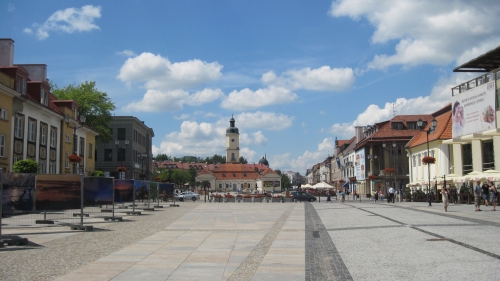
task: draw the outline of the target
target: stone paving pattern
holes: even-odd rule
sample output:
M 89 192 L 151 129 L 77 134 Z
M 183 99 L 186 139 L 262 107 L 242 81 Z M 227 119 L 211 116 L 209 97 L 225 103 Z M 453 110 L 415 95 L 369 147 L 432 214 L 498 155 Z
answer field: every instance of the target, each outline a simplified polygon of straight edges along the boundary
M 124 222 L 104 222 L 94 219 L 85 219 L 98 230 L 91 232 L 71 231 L 67 228 L 4 229 L 2 235 L 14 234 L 30 239 L 30 246 L 10 246 L 0 249 L 0 280 L 237 280 L 473 280 L 477 279 L 500 280 L 500 212 L 492 212 L 485 206 L 482 212 L 474 212 L 474 205 L 450 205 L 449 212 L 445 213 L 440 203 L 428 208 L 426 203 L 377 203 L 352 201 L 328 203 L 310 203 L 224 203 L 182 202 L 178 208 L 166 208 L 140 216 L 126 217 Z

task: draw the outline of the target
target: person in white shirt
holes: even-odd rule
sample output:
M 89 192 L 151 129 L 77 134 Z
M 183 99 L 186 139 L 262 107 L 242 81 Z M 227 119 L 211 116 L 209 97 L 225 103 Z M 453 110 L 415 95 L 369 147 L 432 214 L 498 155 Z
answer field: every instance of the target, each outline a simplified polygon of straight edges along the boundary
M 394 191 L 395 191 L 393 187 L 390 187 L 389 190 L 389 194 L 388 201 L 386 202 L 390 203 L 392 201 L 394 204 Z

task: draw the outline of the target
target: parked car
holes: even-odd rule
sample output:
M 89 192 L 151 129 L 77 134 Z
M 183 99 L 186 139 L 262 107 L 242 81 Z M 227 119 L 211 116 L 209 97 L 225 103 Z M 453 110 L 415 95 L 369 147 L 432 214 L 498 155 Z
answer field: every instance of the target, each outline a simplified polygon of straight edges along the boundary
M 293 192 L 291 193 L 292 199 L 293 202 L 300 201 L 307 201 L 311 202 L 316 201 L 316 197 L 306 192 L 299 191 L 297 192 Z
M 176 199 L 180 201 L 190 200 L 195 201 L 200 199 L 200 195 L 196 193 L 190 191 L 186 191 L 175 195 L 175 199 Z

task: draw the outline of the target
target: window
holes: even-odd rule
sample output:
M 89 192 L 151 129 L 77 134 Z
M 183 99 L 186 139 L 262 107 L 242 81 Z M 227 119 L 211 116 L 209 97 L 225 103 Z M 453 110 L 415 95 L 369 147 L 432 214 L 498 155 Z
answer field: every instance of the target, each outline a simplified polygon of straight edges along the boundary
M 117 140 L 125 140 L 126 136 L 126 132 L 125 128 L 118 128 L 117 133 Z
M 7 111 L 5 109 L 1 108 L 0 109 L 0 119 L 7 120 Z
M 400 122 L 392 122 L 391 125 L 393 130 L 402 130 L 403 128 L 403 124 Z
M 0 135 L 0 157 L 5 157 L 5 152 L 6 140 L 5 135 Z
M 413 167 L 417 166 L 416 165 L 416 155 L 413 155 L 412 159 L 413 161 L 412 160 L 413 164 Z
M 418 166 L 421 166 L 421 162 L 422 164 L 421 159 L 421 154 L 418 154 Z
M 17 76 L 17 80 L 16 91 L 24 95 L 26 94 L 26 79 L 20 76 Z
M 79 147 L 79 155 L 83 157 L 84 155 L 85 144 L 85 140 L 84 138 L 80 138 Z
M 69 143 L 71 142 L 70 135 L 68 134 L 66 134 L 66 142 Z
M 49 165 L 49 174 L 56 174 L 56 163 L 52 162 L 50 162 Z
M 46 145 L 47 130 L 47 126 L 45 125 L 41 125 L 40 128 L 40 144 L 42 145 Z
M 14 164 L 19 161 L 23 160 L 22 156 L 16 156 L 16 154 L 13 158 L 15 159 L 13 159 L 14 161 L 13 162 Z
M 57 134 L 57 129 L 55 128 L 51 128 L 50 139 L 51 137 L 50 142 L 50 146 L 55 148 L 57 144 L 56 138 Z
M 45 174 L 46 172 L 46 165 L 45 161 L 40 161 L 39 164 L 39 173 L 41 174 Z
M 419 129 L 417 125 L 417 122 L 407 122 L 407 129 L 410 130 L 417 130 Z
M 35 141 L 36 137 L 36 121 L 30 119 L 28 123 L 28 141 L 33 142 Z
M 48 104 L 48 93 L 47 95 L 43 89 L 42 88 L 40 95 L 40 100 L 41 104 L 45 105 L 46 107 Z
M 15 120 L 15 125 L 14 123 L 15 128 L 14 129 L 14 133 L 16 138 L 23 138 L 23 126 L 24 120 L 22 116 L 20 116 L 16 115 Z
M 104 161 L 112 161 L 112 149 L 105 149 L 104 152 Z
M 69 158 L 68 160 L 70 153 L 68 152 L 66 152 L 65 164 L 65 168 L 69 168 Z
M 463 166 L 462 170 L 464 175 L 468 173 L 472 172 L 472 145 L 469 143 L 462 145 L 462 160 Z
M 483 167 L 483 171 L 490 169 L 494 169 L 495 168 L 494 153 L 494 149 L 493 140 L 482 141 L 482 149 Z
M 431 150 L 430 151 L 430 156 L 434 158 L 435 157 L 434 154 L 434 149 L 433 149 Z
M 92 153 L 93 155 L 92 151 L 92 147 L 93 149 L 92 144 L 93 143 L 89 143 L 88 156 L 88 158 L 92 158 Z

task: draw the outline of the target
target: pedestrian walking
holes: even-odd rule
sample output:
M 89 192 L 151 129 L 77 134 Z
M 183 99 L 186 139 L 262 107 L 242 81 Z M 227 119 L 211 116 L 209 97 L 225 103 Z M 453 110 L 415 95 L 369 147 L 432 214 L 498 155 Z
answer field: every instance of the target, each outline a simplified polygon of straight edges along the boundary
M 341 200 L 341 203 L 344 203 L 345 197 L 344 196 L 344 192 L 342 191 L 340 191 L 339 194 L 341 198 L 340 202 Z
M 474 197 L 475 211 L 483 211 L 480 209 L 481 197 L 481 190 L 482 192 L 479 179 L 475 184 L 474 189 Z
M 492 210 L 490 211 L 496 211 L 496 207 L 498 192 L 496 188 L 492 182 L 489 183 L 490 187 L 490 190 L 489 188 L 490 194 L 490 201 L 492 205 Z
M 441 190 L 442 199 L 443 205 L 445 212 L 447 212 L 447 209 L 449 204 L 448 195 L 449 193 L 446 187 L 443 187 Z
M 490 187 L 488 183 L 487 185 L 486 181 L 481 187 L 482 189 L 482 193 L 485 204 L 485 206 L 489 206 L 489 198 L 490 190 L 489 192 Z
M 394 203 L 394 193 L 395 191 L 393 187 L 391 186 L 389 189 L 389 195 L 387 201 L 389 204 L 392 200 L 392 203 Z
M 329 192 L 327 191 L 326 195 L 327 197 L 327 204 L 328 202 L 332 203 L 331 198 L 331 196 Z

